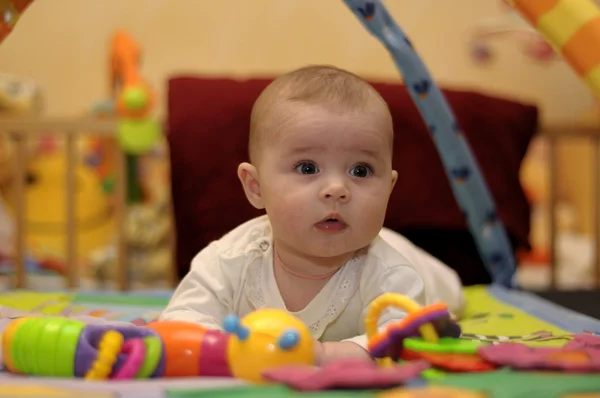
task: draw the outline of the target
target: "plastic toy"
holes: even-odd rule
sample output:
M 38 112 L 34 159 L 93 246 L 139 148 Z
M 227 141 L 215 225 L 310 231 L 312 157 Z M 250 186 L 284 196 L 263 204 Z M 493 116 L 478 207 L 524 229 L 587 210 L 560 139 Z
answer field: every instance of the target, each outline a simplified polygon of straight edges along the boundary
M 545 347 L 533 348 L 521 343 L 510 342 L 496 345 L 484 345 L 478 349 L 478 355 L 487 361 L 494 364 L 499 367 L 506 366 L 519 370 L 534 370 L 561 371 L 573 373 L 600 373 L 600 351 L 588 348 L 571 347 L 567 346 L 559 348 L 551 347 Z
M 119 30 L 115 33 L 110 44 L 110 57 L 109 72 L 112 96 L 110 104 L 118 120 L 117 131 L 117 142 L 126 155 L 128 182 L 128 203 L 138 203 L 144 201 L 143 189 L 139 180 L 139 156 L 147 154 L 156 147 L 162 136 L 162 131 L 159 123 L 152 115 L 156 101 L 154 90 L 150 86 L 143 78 L 140 72 L 142 53 L 140 46 L 128 32 Z
M 355 0 L 344 0 L 366 29 L 386 47 L 403 75 L 406 86 L 430 133 L 447 174 L 455 196 L 473 236 L 483 261 L 494 283 L 507 287 L 512 287 L 516 268 L 516 260 L 505 229 L 497 214 L 495 204 L 475 159 L 455 117 L 443 94 L 430 75 L 426 67 L 402 29 L 397 25 L 381 1 Z
M 425 360 L 437 369 L 449 372 L 483 372 L 495 370 L 498 367 L 487 361 L 476 353 L 451 353 L 429 352 L 423 352 L 415 351 L 405 348 L 402 353 L 402 358 L 409 361 L 420 360 Z
M 452 319 L 444 303 L 436 303 L 428 306 L 422 307 L 409 298 L 402 295 L 389 293 L 381 296 L 372 303 L 366 319 L 366 328 L 369 341 L 368 347 L 372 356 L 378 359 L 379 363 L 387 367 L 400 360 L 423 360 L 431 364 L 437 369 L 456 372 L 468 371 L 472 372 L 494 370 L 496 367 L 477 356 L 477 343 L 459 339 L 462 330 Z M 405 309 L 409 314 L 400 321 L 389 324 L 383 331 L 377 331 L 377 322 L 382 311 L 389 306 L 395 306 Z
M 389 293 L 381 296 L 372 303 L 366 321 L 367 336 L 369 337 L 369 349 L 373 357 L 377 358 L 382 365 L 388 366 L 400 360 L 424 360 L 431 364 L 437 369 L 442 369 L 447 371 L 464 372 L 489 371 L 497 367 L 481 358 L 477 353 L 477 343 L 459 339 L 461 332 L 460 327 L 452 320 L 445 304 L 437 303 L 425 307 L 421 307 L 408 297 L 396 294 Z M 408 314 L 403 320 L 392 323 L 386 327 L 384 331 L 377 332 L 377 321 L 381 312 L 389 305 L 400 307 L 406 310 Z
M 597 5 L 591 0 L 576 0 L 564 1 L 548 0 L 544 1 L 532 0 L 505 0 L 508 4 L 512 6 L 535 28 L 541 33 L 544 37 L 560 54 L 589 87 L 597 97 L 600 93 L 600 50 L 598 46 L 598 36 L 600 32 L 600 11 Z
M 523 343 L 507 342 L 496 344 L 461 339 L 461 330 L 451 319 L 444 304 L 438 303 L 424 307 L 420 306 L 409 298 L 401 295 L 389 293 L 381 296 L 372 303 L 366 319 L 366 326 L 370 352 L 383 366 L 389 366 L 398 361 L 425 361 L 433 367 L 422 372 L 424 377 L 433 370 L 440 370 L 448 372 L 482 372 L 491 371 L 507 366 L 517 370 L 548 370 L 585 373 L 600 373 L 600 338 L 592 335 L 574 335 L 572 340 L 564 347 L 530 347 Z M 377 321 L 381 312 L 388 306 L 397 306 L 405 309 L 409 314 L 403 320 L 389 324 L 383 331 L 377 331 Z
M 155 104 L 155 95 L 149 84 L 145 82 L 139 71 L 141 60 L 141 49 L 132 37 L 124 31 L 117 31 L 113 37 L 111 44 L 110 63 L 110 74 L 113 92 L 115 99 L 114 105 L 116 114 L 119 118 L 119 123 L 117 135 L 119 142 L 125 152 L 132 155 L 142 154 L 150 150 L 155 146 L 161 135 L 161 130 L 157 121 L 150 117 L 152 111 Z
M 225 331 L 210 330 L 196 324 L 184 322 L 155 322 L 144 327 L 130 326 L 92 325 L 73 319 L 53 317 L 25 317 L 14 320 L 6 328 L 2 337 L 2 355 L 5 367 L 11 372 L 39 376 L 69 377 L 84 378 L 90 380 L 202 376 L 233 377 L 259 383 L 264 382 L 262 372 L 267 369 L 293 364 L 313 365 L 315 361 L 313 339 L 308 328 L 299 320 L 285 311 L 273 309 L 261 309 L 241 318 L 229 316 L 224 323 Z
M 403 385 L 417 378 L 431 367 L 431 363 L 421 360 L 413 361 L 395 365 L 390 367 L 379 367 L 374 361 L 350 359 L 341 359 L 330 363 L 321 368 L 303 365 L 292 365 L 268 370 L 264 372 L 264 377 L 273 382 L 280 383 L 299 391 L 316 391 L 334 389 L 377 389 Z
M 448 340 L 445 340 L 444 345 L 439 344 L 440 337 L 456 338 L 460 337 L 461 330 L 457 323 L 452 320 L 445 304 L 437 303 L 425 307 L 421 307 L 408 297 L 398 294 L 388 293 L 379 297 L 371 303 L 365 322 L 367 336 L 369 340 L 368 349 L 373 357 L 379 359 L 381 364 L 388 365 L 393 361 L 399 360 L 404 347 L 404 340 L 413 337 L 422 336 L 423 340 L 433 346 L 437 346 L 439 351 L 444 351 L 444 347 L 448 347 Z M 378 331 L 377 325 L 381 313 L 389 306 L 394 306 L 402 308 L 408 313 L 406 317 L 400 321 L 389 324 L 383 331 Z

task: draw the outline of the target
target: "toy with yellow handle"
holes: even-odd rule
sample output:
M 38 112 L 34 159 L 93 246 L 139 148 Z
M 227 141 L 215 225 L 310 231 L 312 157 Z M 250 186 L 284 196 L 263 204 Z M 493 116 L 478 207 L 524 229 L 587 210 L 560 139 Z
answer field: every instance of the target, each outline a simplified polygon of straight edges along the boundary
M 387 293 L 380 296 L 371 303 L 365 321 L 366 334 L 369 340 L 368 347 L 370 353 L 382 366 L 389 366 L 400 358 L 404 340 L 413 337 L 420 335 L 425 342 L 431 344 L 437 344 L 440 337 L 459 338 L 461 333 L 460 327 L 452 318 L 445 303 L 436 303 L 422 307 L 409 297 L 404 295 L 392 293 Z M 379 330 L 378 325 L 381 314 L 389 307 L 397 307 L 405 310 L 407 314 L 404 319 L 388 324 L 384 330 Z
M 91 380 L 114 380 L 185 377 L 232 377 L 256 383 L 267 382 L 261 375 L 266 370 L 288 365 L 314 365 L 315 359 L 314 341 L 309 329 L 297 318 L 283 310 L 271 309 L 260 309 L 241 318 L 234 315 L 228 316 L 224 321 L 225 331 L 210 330 L 194 323 L 175 321 L 155 322 L 143 327 L 124 325 L 92 325 L 73 319 L 54 317 L 25 317 L 16 319 L 7 325 L 2 336 L 2 360 L 8 372 L 38 376 L 80 378 Z
M 524 17 L 556 50 L 585 82 L 596 96 L 600 97 L 600 8 L 591 0 L 507 0 L 505 1 Z

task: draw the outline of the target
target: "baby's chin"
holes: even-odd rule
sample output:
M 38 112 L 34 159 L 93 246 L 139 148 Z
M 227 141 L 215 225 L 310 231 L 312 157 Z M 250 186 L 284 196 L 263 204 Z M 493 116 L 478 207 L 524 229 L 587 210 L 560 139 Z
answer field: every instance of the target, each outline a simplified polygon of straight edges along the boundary
M 346 256 L 351 257 L 368 246 L 370 241 L 366 242 L 355 242 L 351 243 L 339 242 L 327 242 L 320 245 L 316 244 L 305 248 L 305 252 L 313 257 L 324 258 L 329 258 L 342 257 Z
M 373 241 L 377 237 L 377 233 L 373 234 L 361 234 L 359 237 L 350 230 L 344 233 L 328 235 L 310 233 L 306 234 L 285 234 L 278 239 L 280 242 L 296 253 L 301 253 L 305 256 L 319 258 L 330 258 L 346 256 L 351 257 L 357 252 L 367 248 Z

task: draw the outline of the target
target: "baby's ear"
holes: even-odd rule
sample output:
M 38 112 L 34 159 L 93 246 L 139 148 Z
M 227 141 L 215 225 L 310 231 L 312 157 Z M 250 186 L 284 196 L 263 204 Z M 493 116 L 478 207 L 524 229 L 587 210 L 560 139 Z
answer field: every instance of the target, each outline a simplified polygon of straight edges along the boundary
M 392 170 L 392 178 L 391 185 L 391 189 L 392 191 L 397 181 L 398 175 L 397 171 L 396 170 Z
M 238 167 L 238 177 L 240 180 L 244 189 L 246 196 L 251 205 L 258 209 L 264 209 L 264 206 L 261 193 L 260 184 L 256 167 L 249 163 L 243 162 Z

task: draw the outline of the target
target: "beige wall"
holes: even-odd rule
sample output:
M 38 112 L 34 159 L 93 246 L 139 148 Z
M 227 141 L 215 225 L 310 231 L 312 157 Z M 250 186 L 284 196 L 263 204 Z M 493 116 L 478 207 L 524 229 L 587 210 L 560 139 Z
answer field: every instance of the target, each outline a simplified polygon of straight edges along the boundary
M 144 73 L 155 86 L 162 90 L 168 77 L 180 73 L 234 74 L 239 75 L 276 73 L 307 63 L 332 63 L 375 78 L 398 79 L 398 73 L 382 46 L 363 29 L 341 0 L 176 0 L 35 0 L 12 33 L 0 47 L 0 71 L 28 76 L 40 83 L 47 99 L 47 112 L 51 114 L 74 114 L 82 111 L 106 95 L 107 73 L 107 40 L 116 28 L 126 28 L 141 42 L 145 51 Z M 541 102 L 548 118 L 569 117 L 590 103 L 590 97 L 583 85 L 563 63 L 546 68 L 535 66 L 520 53 L 513 42 L 502 44 L 502 56 L 497 64 L 483 69 L 474 67 L 467 56 L 466 35 L 475 22 L 498 11 L 498 0 L 387 0 L 385 4 L 401 26 L 408 32 L 438 83 L 473 86 Z M 575 96 L 575 100 L 565 101 L 567 95 Z
M 367 33 L 341 0 L 36 0 L 19 21 L 15 31 L 0 45 L 0 71 L 30 77 L 39 83 L 46 99 L 45 112 L 51 115 L 72 115 L 84 112 L 95 102 L 104 99 L 107 94 L 107 40 L 116 28 L 125 28 L 140 41 L 145 51 L 143 72 L 160 93 L 164 92 L 167 77 L 183 73 L 242 76 L 279 73 L 307 63 L 332 63 L 374 79 L 399 80 L 399 75 L 385 49 Z M 545 120 L 574 119 L 593 103 L 590 93 L 568 66 L 560 62 L 548 67 L 538 66 L 522 55 L 516 42 L 510 41 L 495 46 L 502 55 L 496 63 L 485 68 L 475 67 L 468 58 L 467 35 L 476 22 L 499 11 L 498 0 L 387 0 L 385 4 L 401 26 L 407 31 L 439 85 L 468 87 L 539 103 Z M 581 159 L 586 149 L 576 148 L 560 154 L 567 157 L 564 164 L 584 179 L 590 165 Z M 586 183 L 582 180 L 567 189 L 567 196 L 580 197 L 578 190 Z M 564 167 L 564 174 L 574 174 Z M 576 165 L 567 159 L 579 160 Z M 161 102 L 159 113 L 165 108 Z

